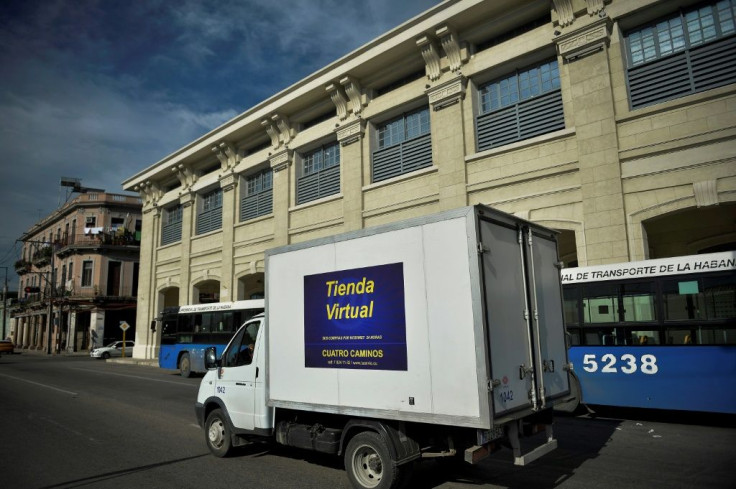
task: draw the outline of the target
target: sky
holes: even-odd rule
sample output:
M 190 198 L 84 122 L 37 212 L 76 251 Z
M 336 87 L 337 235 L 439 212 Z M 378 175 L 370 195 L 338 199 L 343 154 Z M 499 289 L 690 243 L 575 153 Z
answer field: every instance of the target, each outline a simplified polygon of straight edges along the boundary
M 62 177 L 80 178 L 83 186 L 124 194 L 121 182 L 265 99 L 440 2 L 428 0 L 3 0 L 0 4 L 0 288 L 7 269 L 9 290 L 17 290 L 18 282 L 13 266 L 21 255 L 18 240 L 25 231 L 63 204 L 69 195 L 59 184 Z

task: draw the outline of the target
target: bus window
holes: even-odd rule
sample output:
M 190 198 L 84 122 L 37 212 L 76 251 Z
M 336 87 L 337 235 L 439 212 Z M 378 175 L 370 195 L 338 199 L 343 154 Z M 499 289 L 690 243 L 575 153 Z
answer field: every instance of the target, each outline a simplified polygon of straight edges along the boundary
M 703 285 L 704 306 L 706 310 L 706 315 L 708 319 L 727 319 L 736 317 L 736 275 L 732 275 L 726 276 L 706 278 L 702 279 Z
M 697 280 L 674 280 L 662 280 L 662 292 L 665 316 L 664 320 L 680 320 L 705 319 L 704 311 L 701 306 L 703 302 L 703 298 L 700 292 L 699 284 Z
M 653 283 L 648 282 L 646 283 L 631 283 L 622 285 L 623 311 L 623 321 L 628 322 L 635 322 L 652 321 L 656 320 L 656 296 Z
M 632 330 L 630 338 L 630 344 L 643 346 L 658 345 L 659 343 L 659 332 L 650 330 Z
M 579 312 L 578 308 L 579 300 L 579 287 L 572 287 L 566 286 L 563 290 L 563 307 L 565 324 L 570 326 L 579 324 Z
M 603 284 L 584 286 L 583 293 L 583 306 L 584 322 L 589 324 L 617 322 L 617 298 L 618 294 L 616 285 Z

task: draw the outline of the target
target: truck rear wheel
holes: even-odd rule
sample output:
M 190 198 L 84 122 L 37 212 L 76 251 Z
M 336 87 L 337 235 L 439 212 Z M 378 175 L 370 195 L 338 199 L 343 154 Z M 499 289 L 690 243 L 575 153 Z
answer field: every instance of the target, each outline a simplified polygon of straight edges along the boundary
M 214 455 L 221 458 L 226 456 L 230 453 L 232 446 L 230 429 L 227 421 L 221 409 L 214 409 L 207 417 L 205 424 L 205 436 L 208 447 Z
M 391 458 L 388 446 L 381 436 L 374 432 L 367 431 L 358 434 L 349 441 L 345 453 L 345 468 L 351 484 L 357 489 L 393 489 L 399 487 L 401 480 L 400 473 L 401 469 Z

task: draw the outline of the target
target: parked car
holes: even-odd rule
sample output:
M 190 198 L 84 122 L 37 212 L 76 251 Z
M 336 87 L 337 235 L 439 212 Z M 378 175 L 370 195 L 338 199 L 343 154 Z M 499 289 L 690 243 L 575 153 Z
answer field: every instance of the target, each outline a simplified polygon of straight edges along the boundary
M 106 359 L 113 357 L 121 357 L 123 353 L 123 343 L 125 343 L 125 356 L 128 357 L 132 356 L 134 341 L 115 341 L 106 346 L 94 349 L 90 351 L 90 357 Z
M 0 353 L 13 354 L 14 352 L 14 345 L 12 341 L 8 339 L 4 340 L 0 340 Z

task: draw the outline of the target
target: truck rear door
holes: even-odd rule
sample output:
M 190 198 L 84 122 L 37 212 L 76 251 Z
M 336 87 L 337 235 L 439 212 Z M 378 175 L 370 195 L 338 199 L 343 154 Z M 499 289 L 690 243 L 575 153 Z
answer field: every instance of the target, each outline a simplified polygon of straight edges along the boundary
M 537 385 L 540 407 L 544 407 L 549 401 L 569 394 L 569 380 L 567 368 L 568 361 L 563 317 L 559 262 L 556 239 L 551 234 L 526 228 L 524 231 L 525 235 L 527 264 L 527 280 L 531 285 L 530 290 L 532 295 L 530 300 L 533 322 L 534 354 L 538 361 Z
M 523 249 L 520 241 L 520 230 L 511 222 L 505 222 L 482 218 L 479 222 L 482 251 L 481 255 L 486 321 L 488 335 L 494 419 L 507 413 L 532 407 L 533 403 L 530 394 L 535 392 L 534 387 L 529 309 L 527 302 L 525 266 Z
M 569 381 L 566 369 L 567 361 L 556 240 L 551 232 L 534 231 L 529 225 L 499 216 L 483 218 L 479 221 L 486 321 L 490 355 L 490 369 L 494 418 L 525 409 L 537 410 L 547 407 L 548 401 L 569 393 Z

